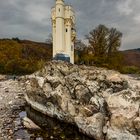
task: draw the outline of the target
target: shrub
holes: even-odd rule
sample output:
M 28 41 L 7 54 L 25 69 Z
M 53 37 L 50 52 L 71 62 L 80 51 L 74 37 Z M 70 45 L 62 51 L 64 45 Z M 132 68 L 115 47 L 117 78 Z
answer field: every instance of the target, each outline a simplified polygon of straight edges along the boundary
M 121 73 L 126 74 L 140 74 L 140 68 L 139 68 L 135 66 L 123 66 L 121 70 L 120 71 Z

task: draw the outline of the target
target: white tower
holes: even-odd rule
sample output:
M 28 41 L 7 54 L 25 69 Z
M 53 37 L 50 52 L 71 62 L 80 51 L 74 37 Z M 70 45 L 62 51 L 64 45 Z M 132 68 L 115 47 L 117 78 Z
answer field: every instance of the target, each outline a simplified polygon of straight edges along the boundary
M 64 0 L 56 0 L 56 4 L 54 8 L 52 8 L 52 23 L 53 41 L 53 57 L 54 57 L 58 54 L 62 54 L 66 55 L 70 57 L 70 62 L 73 63 L 74 63 L 74 44 L 76 36 L 75 27 L 75 15 L 73 10 L 72 7 L 64 4 Z

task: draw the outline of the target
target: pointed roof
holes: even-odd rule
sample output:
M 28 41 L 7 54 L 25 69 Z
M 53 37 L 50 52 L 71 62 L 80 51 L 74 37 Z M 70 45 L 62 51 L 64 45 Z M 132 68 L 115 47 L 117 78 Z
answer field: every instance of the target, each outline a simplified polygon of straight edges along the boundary
M 64 2 L 64 0 L 55 0 L 57 1 L 55 2 L 60 1 Z
M 56 0 L 56 4 L 58 3 L 61 4 L 59 3 L 64 4 L 64 0 Z

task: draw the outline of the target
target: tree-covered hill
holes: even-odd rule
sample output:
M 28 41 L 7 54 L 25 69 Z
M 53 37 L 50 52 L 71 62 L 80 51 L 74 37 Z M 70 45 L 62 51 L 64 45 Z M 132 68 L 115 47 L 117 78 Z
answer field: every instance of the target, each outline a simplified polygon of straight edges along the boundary
M 42 67 L 44 63 L 52 58 L 52 47 L 50 44 L 34 42 L 33 41 L 14 39 L 0 39 L 0 73 L 5 74 L 19 74 L 17 75 L 24 74 L 29 74 L 34 72 Z

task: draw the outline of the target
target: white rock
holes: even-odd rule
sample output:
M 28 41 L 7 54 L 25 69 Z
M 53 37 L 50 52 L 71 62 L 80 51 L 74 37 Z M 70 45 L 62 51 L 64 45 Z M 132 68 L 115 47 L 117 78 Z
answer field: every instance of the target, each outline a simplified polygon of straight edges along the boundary
M 12 105 L 13 103 L 13 101 L 11 101 L 7 104 Z
M 37 125 L 33 122 L 33 121 L 26 117 L 24 117 L 22 121 L 23 121 L 23 124 L 26 128 L 31 129 L 35 129 L 37 130 L 42 129 Z

